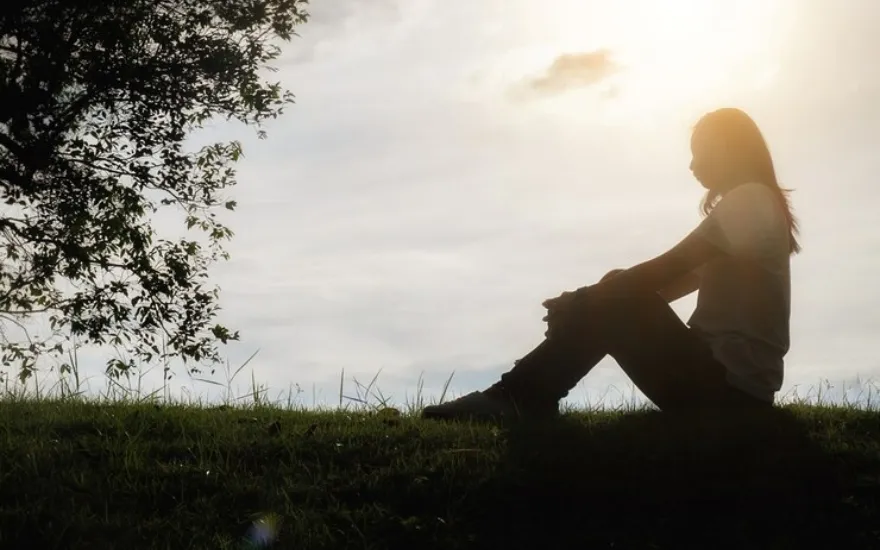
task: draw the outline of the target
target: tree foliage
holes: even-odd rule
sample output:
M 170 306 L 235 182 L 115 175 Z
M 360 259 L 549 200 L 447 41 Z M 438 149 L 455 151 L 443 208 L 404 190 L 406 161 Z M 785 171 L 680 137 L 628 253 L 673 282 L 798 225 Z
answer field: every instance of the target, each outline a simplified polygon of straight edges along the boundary
M 216 217 L 219 209 L 236 207 L 223 193 L 235 183 L 234 163 L 242 153 L 239 142 L 217 143 L 192 152 L 185 147 L 188 136 L 211 119 L 234 119 L 260 130 L 261 123 L 280 114 L 293 97 L 278 84 L 264 81 L 260 75 L 280 53 L 277 45 L 295 35 L 294 28 L 308 19 L 301 0 L 10 0 L 0 12 L 0 320 L 3 365 L 18 365 L 22 381 L 29 376 L 39 355 L 62 351 L 65 340 L 124 347 L 132 358 L 149 361 L 161 357 L 178 357 L 194 367 L 217 360 L 219 344 L 238 338 L 238 333 L 216 323 L 219 291 L 208 282 L 208 266 L 227 255 L 222 245 L 233 233 Z M 159 238 L 151 219 L 160 210 L 174 211 L 190 231 L 181 239 Z M 37 317 L 48 321 L 50 334 L 34 337 L 27 329 Z

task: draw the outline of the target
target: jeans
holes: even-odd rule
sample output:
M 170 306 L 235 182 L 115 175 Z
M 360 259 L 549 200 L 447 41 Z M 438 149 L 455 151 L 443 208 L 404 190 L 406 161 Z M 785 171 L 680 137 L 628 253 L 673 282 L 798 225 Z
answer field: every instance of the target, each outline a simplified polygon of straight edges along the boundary
M 697 330 L 689 328 L 658 293 L 611 295 L 594 292 L 570 310 L 564 311 L 565 321 L 562 327 L 516 363 L 510 371 L 502 375 L 500 385 L 513 396 L 525 403 L 559 401 L 606 355 L 611 355 L 636 386 L 661 410 L 668 411 L 728 407 L 772 407 L 772 403 L 760 400 L 727 384 L 725 367 L 715 359 L 707 342 Z

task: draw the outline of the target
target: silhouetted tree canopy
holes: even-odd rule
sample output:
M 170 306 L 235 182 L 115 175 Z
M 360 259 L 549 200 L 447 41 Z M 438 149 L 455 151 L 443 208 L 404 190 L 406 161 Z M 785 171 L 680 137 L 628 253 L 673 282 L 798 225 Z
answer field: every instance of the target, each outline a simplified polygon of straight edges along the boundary
M 193 152 L 184 147 L 189 134 L 211 119 L 235 119 L 258 129 L 263 121 L 278 116 L 293 97 L 279 85 L 264 81 L 260 75 L 279 54 L 278 44 L 291 38 L 297 25 L 306 21 L 305 0 L 8 0 L 0 11 L 0 317 L 3 365 L 18 365 L 22 381 L 29 377 L 40 354 L 62 352 L 66 340 L 123 347 L 134 361 L 178 356 L 194 367 L 218 359 L 218 345 L 238 338 L 238 333 L 216 323 L 219 293 L 207 279 L 209 265 L 226 256 L 222 243 L 233 234 L 217 219 L 217 210 L 236 206 L 222 194 L 235 183 L 234 163 L 242 153 L 239 142 L 217 143 Z M 191 238 L 163 239 L 154 231 L 150 218 L 161 210 L 177 211 Z M 50 334 L 35 339 L 26 328 L 39 316 L 49 324 Z M 107 369 L 126 369 L 128 362 L 110 362 Z

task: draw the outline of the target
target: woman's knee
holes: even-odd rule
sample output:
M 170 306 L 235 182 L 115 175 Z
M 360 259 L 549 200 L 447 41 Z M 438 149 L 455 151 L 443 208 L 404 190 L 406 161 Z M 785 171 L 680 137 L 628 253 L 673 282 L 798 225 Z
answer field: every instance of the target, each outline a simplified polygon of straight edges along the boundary
M 607 273 L 601 278 L 599 282 L 604 282 L 612 278 L 622 272 L 626 270 L 624 269 L 613 269 Z
M 621 313 L 631 315 L 654 309 L 660 306 L 668 307 L 667 303 L 657 293 L 649 292 L 623 292 L 617 291 L 609 292 L 598 289 L 584 302 L 584 310 L 596 313 L 601 312 L 606 314 Z
M 643 332 L 643 321 L 646 304 L 636 296 L 612 295 L 597 293 L 578 305 L 577 310 L 569 312 L 566 316 L 568 320 L 564 324 L 579 338 L 586 334 L 602 340 L 603 344 L 608 347 L 608 352 L 633 339 L 633 332 Z
M 655 293 L 603 294 L 598 293 L 583 304 L 581 311 L 577 312 L 573 323 L 575 332 L 582 334 L 587 333 L 602 340 L 608 354 L 620 353 L 626 355 L 643 353 L 645 347 L 660 349 L 684 338 L 686 327 L 678 316 L 662 298 Z

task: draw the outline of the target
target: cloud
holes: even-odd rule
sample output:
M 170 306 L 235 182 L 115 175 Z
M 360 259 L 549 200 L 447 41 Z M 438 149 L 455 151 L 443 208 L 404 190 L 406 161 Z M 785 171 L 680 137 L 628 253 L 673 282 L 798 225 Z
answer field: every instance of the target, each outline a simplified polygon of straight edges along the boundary
M 401 13 L 398 0 L 343 1 L 337 0 L 324 0 L 309 4 L 307 10 L 310 15 L 307 28 L 325 35 L 329 32 L 341 31 L 350 21 L 356 21 L 360 24 L 373 24 L 378 21 L 393 22 L 400 20 Z
M 526 85 L 532 91 L 543 94 L 552 94 L 572 89 L 593 86 L 617 72 L 619 68 L 612 58 L 610 51 L 602 49 L 590 52 L 566 54 L 557 57 L 544 74 L 527 80 Z
M 307 23 L 299 27 L 297 32 L 303 40 L 295 40 L 293 47 L 285 48 L 282 63 L 292 65 L 307 63 L 315 60 L 316 52 L 328 47 L 333 43 L 350 39 L 358 40 L 376 32 L 380 32 L 399 23 L 402 16 L 399 0 L 319 0 L 308 5 L 305 10 L 309 16 Z

